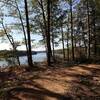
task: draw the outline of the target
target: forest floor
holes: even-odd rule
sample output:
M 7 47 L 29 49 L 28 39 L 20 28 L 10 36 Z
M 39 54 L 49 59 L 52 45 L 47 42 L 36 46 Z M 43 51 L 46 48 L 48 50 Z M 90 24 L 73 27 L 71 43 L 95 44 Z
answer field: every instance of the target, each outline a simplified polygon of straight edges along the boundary
M 45 65 L 41 65 L 41 68 L 37 68 L 39 69 L 34 71 L 32 70 L 26 70 L 26 68 L 24 67 L 14 67 L 6 68 L 1 69 L 0 76 L 0 100 L 100 100 L 100 65 L 94 64 L 86 64 L 70 66 L 71 67 L 66 66 L 62 67 L 62 65 L 58 64 L 55 65 L 55 67 L 46 68 L 46 66 Z

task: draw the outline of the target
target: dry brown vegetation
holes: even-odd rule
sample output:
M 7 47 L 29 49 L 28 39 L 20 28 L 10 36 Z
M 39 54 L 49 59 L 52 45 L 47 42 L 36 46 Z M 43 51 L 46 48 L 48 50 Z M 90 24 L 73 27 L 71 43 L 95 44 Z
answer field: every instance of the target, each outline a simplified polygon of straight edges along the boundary
M 31 70 L 26 70 L 26 68 L 25 67 L 19 68 L 21 67 L 17 67 L 2 69 L 0 73 L 0 100 L 100 100 L 100 65 L 93 64 L 72 66 L 70 67 L 61 67 L 63 66 L 59 64 L 59 66 L 57 63 L 56 67 L 47 68 L 43 65 L 44 68 L 42 68 L 42 67 L 37 70 L 33 71 L 33 69 Z

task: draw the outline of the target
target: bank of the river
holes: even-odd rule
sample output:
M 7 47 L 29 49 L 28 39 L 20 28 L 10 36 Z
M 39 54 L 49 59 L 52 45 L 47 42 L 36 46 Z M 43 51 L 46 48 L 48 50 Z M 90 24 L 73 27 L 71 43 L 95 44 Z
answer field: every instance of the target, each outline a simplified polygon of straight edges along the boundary
M 0 52 L 0 57 L 13 57 L 14 55 L 13 51 L 9 50 L 11 51 L 7 50 L 3 50 L 1 51 Z M 27 51 L 16 51 L 16 53 L 15 54 L 19 56 L 26 56 L 27 55 Z M 38 54 L 37 53 L 36 51 L 32 51 L 33 56 L 34 54 Z M 41 52 L 42 52 L 42 51 L 41 50 Z

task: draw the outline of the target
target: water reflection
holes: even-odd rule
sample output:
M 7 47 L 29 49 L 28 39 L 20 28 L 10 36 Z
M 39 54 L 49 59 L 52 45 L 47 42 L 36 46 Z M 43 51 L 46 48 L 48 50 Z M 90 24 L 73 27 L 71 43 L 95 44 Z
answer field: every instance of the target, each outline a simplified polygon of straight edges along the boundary
M 12 58 L 0 58 L 0 66 L 4 67 L 2 66 L 9 66 L 14 65 L 18 62 L 17 61 L 15 58 L 11 57 Z M 42 62 L 46 60 L 46 53 L 38 53 L 34 55 L 32 55 L 33 62 Z M 27 64 L 27 57 L 25 56 L 21 56 L 20 58 L 19 56 L 20 63 L 23 64 Z

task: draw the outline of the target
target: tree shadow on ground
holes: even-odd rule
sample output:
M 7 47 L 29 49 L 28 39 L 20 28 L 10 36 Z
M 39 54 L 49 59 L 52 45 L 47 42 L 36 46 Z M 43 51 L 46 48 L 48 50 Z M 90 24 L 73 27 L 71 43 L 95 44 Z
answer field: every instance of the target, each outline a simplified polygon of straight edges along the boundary
M 53 77 L 49 76 L 49 77 L 45 75 L 45 76 L 39 78 L 44 79 L 57 82 L 61 81 L 66 81 L 66 84 L 72 84 L 71 90 L 73 93 L 73 91 L 75 92 L 74 97 L 75 95 L 78 96 L 85 96 L 83 95 L 88 96 L 100 96 L 100 70 L 99 66 L 95 67 L 90 67 L 85 65 L 83 66 L 77 66 L 80 67 L 76 69 L 75 66 L 73 69 L 73 67 L 70 69 L 66 71 L 63 71 L 63 73 L 60 69 L 59 75 L 63 76 L 61 77 L 67 77 L 63 80 L 63 78 L 60 79 L 55 77 L 53 73 L 52 76 L 53 74 Z M 77 95 L 77 92 L 81 92 L 79 93 Z M 71 80 L 68 79 L 72 78 L 71 79 Z M 86 73 L 87 72 L 89 73 Z
M 42 87 L 41 85 L 37 83 L 32 83 L 34 84 L 30 84 L 35 86 L 35 88 L 31 88 L 21 87 L 16 87 L 12 89 L 11 88 L 8 92 L 7 90 L 7 96 L 6 94 L 7 100 L 12 100 L 12 98 L 15 100 L 47 100 L 46 97 L 56 98 L 53 100 L 72 100 L 72 98 L 68 96 L 62 95 L 64 94 L 55 93 L 47 89 Z M 52 100 L 51 98 L 50 100 Z
M 84 65 L 80 65 L 78 66 L 67 68 L 57 68 L 53 69 L 53 68 L 47 71 L 47 69 L 45 72 L 41 72 L 42 74 L 39 73 L 36 77 L 28 78 L 27 80 L 25 79 L 21 81 L 19 81 L 20 83 L 20 87 L 15 86 L 15 87 L 12 88 L 7 90 L 6 95 L 3 100 L 77 100 L 78 97 L 82 97 L 83 96 L 87 97 L 92 96 L 100 96 L 100 85 L 99 81 L 100 77 L 100 70 L 99 66 L 90 66 Z M 60 85 L 64 84 L 66 91 L 64 93 L 60 92 L 60 93 L 56 90 L 48 88 L 51 85 L 55 85 L 56 88 L 56 84 L 58 84 L 59 82 Z M 6 73 L 5 72 L 1 74 L 1 76 L 5 75 L 5 79 L 6 77 L 10 78 L 9 77 L 15 75 L 16 78 L 16 76 L 17 75 L 13 74 Z M 70 85 L 69 90 L 66 89 L 66 87 L 69 83 Z M 38 83 L 37 79 L 38 80 L 42 80 L 42 82 Z M 46 85 L 44 85 L 44 81 L 45 82 L 47 81 Z M 29 72 L 27 72 L 31 74 L 33 73 Z M 88 99 L 86 100 L 90 100 L 92 99 Z M 28 74 L 27 77 L 29 77 Z M 93 79 L 96 78 L 96 80 Z M 19 77 L 18 75 L 17 78 Z M 24 75 L 23 73 L 22 75 Z M 1 80 L 3 80 L 2 78 Z M 59 88 L 58 86 L 57 88 Z M 79 100 L 81 100 L 80 98 Z

